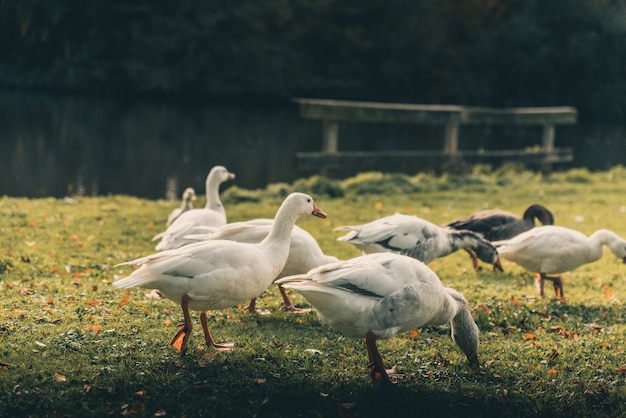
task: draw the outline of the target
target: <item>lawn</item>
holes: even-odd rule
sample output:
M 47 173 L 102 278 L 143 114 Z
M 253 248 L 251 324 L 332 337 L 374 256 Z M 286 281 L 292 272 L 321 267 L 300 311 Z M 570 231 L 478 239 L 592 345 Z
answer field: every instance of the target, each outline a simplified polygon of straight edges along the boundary
M 364 341 L 347 338 L 319 322 L 314 312 L 295 314 L 282 311 L 277 286 L 272 286 L 258 298 L 257 307 L 269 310 L 267 315 L 245 313 L 241 307 L 209 312 L 209 325 L 218 341 L 235 341 L 236 349 L 228 353 L 205 351 L 200 326 L 194 330 L 188 355 L 182 357 L 168 344 L 182 318 L 180 306 L 145 289 L 114 289 L 111 282 L 130 273 L 130 267 L 116 264 L 155 252 L 152 236 L 163 230 L 168 214 L 179 202 L 145 200 L 128 196 L 88 197 L 75 195 L 64 199 L 0 197 L 0 410 L 0 416 L 183 416 L 336 417 L 404 416 L 503 417 L 550 416 L 610 417 L 626 415 L 626 324 L 626 267 L 605 248 L 603 259 L 563 275 L 566 301 L 556 299 L 550 286 L 546 286 L 546 299 L 539 299 L 532 274 L 504 260 L 504 272 L 492 272 L 488 265 L 476 273 L 463 250 L 429 264 L 445 284 L 465 294 L 481 332 L 480 371 L 472 370 L 450 337 L 450 326 L 425 327 L 377 344 L 389 368 L 395 365 L 400 374 L 391 388 L 370 382 Z M 295 190 L 310 193 L 329 218 L 302 218 L 297 224 L 311 233 L 326 253 L 345 259 L 360 255 L 354 247 L 335 240 L 341 233 L 332 231 L 336 226 L 362 223 L 397 212 L 415 215 L 439 224 L 476 211 L 496 207 L 520 214 L 532 203 L 542 203 L 554 213 L 555 223 L 589 233 L 604 227 L 626 238 L 626 169 L 620 167 L 597 173 L 576 169 L 545 176 L 513 166 L 494 171 L 484 166 L 462 175 L 401 175 L 366 173 L 341 181 L 315 177 L 288 184 L 273 184 L 262 190 L 228 189 L 221 195 L 230 222 L 272 217 L 286 194 Z M 298 293 L 290 294 L 298 307 L 310 307 Z

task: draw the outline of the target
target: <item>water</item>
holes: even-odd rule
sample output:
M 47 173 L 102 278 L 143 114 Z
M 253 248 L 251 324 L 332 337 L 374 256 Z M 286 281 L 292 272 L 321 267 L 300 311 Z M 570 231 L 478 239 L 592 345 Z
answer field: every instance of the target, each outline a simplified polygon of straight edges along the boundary
M 238 176 L 232 184 L 249 189 L 264 188 L 268 183 L 289 182 L 315 173 L 298 170 L 295 153 L 321 149 L 321 122 L 299 118 L 296 105 L 282 108 L 207 106 L 168 103 L 128 102 L 110 99 L 83 98 L 15 92 L 0 92 L 0 195 L 35 197 L 51 196 L 124 194 L 148 198 L 178 198 L 183 189 L 190 186 L 203 194 L 205 177 L 212 166 L 222 164 Z M 340 126 L 340 150 L 414 149 L 440 149 L 443 127 L 435 127 L 347 123 Z M 568 166 L 585 166 L 593 170 L 604 169 L 616 164 L 626 165 L 626 131 L 625 127 L 585 126 L 557 127 L 556 146 L 574 146 L 575 162 Z M 479 147 L 497 149 L 521 147 L 541 142 L 539 128 L 516 128 L 462 127 L 460 133 L 460 149 L 469 149 Z

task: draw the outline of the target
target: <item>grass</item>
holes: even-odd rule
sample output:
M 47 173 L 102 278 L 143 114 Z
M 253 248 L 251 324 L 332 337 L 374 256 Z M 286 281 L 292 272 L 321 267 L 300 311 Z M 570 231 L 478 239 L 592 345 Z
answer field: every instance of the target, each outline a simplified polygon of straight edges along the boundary
M 225 354 L 204 351 L 199 326 L 192 336 L 190 353 L 182 359 L 168 343 L 182 317 L 180 308 L 172 301 L 154 298 L 146 289 L 119 290 L 111 282 L 129 273 L 128 267 L 114 265 L 155 251 L 151 237 L 162 230 L 168 214 L 179 203 L 147 200 L 126 196 L 74 197 L 63 199 L 0 198 L 0 334 L 0 416 L 211 416 L 346 417 L 438 415 L 495 417 L 548 416 L 626 416 L 625 338 L 626 270 L 607 249 L 602 259 L 564 275 L 565 302 L 555 299 L 549 288 L 546 299 L 538 299 L 532 274 L 511 263 L 504 262 L 505 272 L 471 271 L 469 258 L 462 251 L 430 263 L 444 284 L 465 293 L 481 331 L 481 372 L 475 373 L 450 338 L 448 326 L 422 328 L 378 344 L 388 366 L 395 365 L 401 374 L 393 388 L 381 387 L 369 381 L 364 341 L 349 339 L 318 321 L 315 313 L 291 314 L 279 310 L 280 295 L 273 285 L 258 300 L 259 307 L 270 309 L 271 315 L 249 315 L 239 308 L 210 312 L 210 325 L 218 341 L 235 341 L 237 350 Z M 545 177 L 511 165 L 495 172 L 483 166 L 466 175 L 406 176 L 366 173 L 342 182 L 316 177 L 256 190 L 229 189 L 222 195 L 230 221 L 273 216 L 283 197 L 293 189 L 311 193 L 329 218 L 301 219 L 297 224 L 314 234 L 324 251 L 344 259 L 359 255 L 353 247 L 336 241 L 335 226 L 365 222 L 396 212 L 414 214 L 439 224 L 481 209 L 499 207 L 520 214 L 530 203 L 542 203 L 553 211 L 556 223 L 588 233 L 606 227 L 626 237 L 626 169 L 619 167 L 598 174 L 576 169 Z M 299 307 L 309 304 L 295 292 L 292 297 Z

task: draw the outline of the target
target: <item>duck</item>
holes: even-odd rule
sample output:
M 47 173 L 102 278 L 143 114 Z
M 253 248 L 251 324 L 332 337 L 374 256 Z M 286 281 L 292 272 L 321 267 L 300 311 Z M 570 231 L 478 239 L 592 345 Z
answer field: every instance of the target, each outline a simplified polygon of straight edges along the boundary
M 226 181 L 235 179 L 235 174 L 230 172 L 223 166 L 217 165 L 212 168 L 208 174 L 206 180 L 206 204 L 204 208 L 192 209 L 184 212 L 163 232 L 154 236 L 153 241 L 160 240 L 155 248 L 158 251 L 179 248 L 193 241 L 185 239 L 185 235 L 193 234 L 198 227 L 217 227 L 227 224 L 227 219 L 225 210 L 219 197 L 219 188 L 222 183 Z
M 480 331 L 473 318 L 467 301 L 461 293 L 451 288 L 444 287 L 438 276 L 428 266 L 416 259 L 395 253 L 371 253 L 347 260 L 328 264 L 315 268 L 306 273 L 282 278 L 277 283 L 301 293 L 313 307 L 321 322 L 337 330 L 349 338 L 364 338 L 369 360 L 370 376 L 373 382 L 392 383 L 377 346 L 377 340 L 391 338 L 399 333 L 430 325 L 442 325 L 450 322 L 452 339 L 465 355 L 472 367 L 480 368 L 478 354 Z
M 234 346 L 233 342 L 225 343 L 216 343 L 209 329 L 206 311 L 230 308 L 259 295 L 269 286 L 284 267 L 288 257 L 292 230 L 298 218 L 307 214 L 322 218 L 328 217 L 315 203 L 312 197 L 304 193 L 294 192 L 287 196 L 277 211 L 269 234 L 259 243 L 246 243 L 227 240 L 209 240 L 189 244 L 179 248 L 163 251 L 120 264 L 141 266 L 126 277 L 113 282 L 115 288 L 130 288 L 139 287 L 156 289 L 165 297 L 179 304 L 183 312 L 184 321 L 170 342 L 183 356 L 187 350 L 193 326 L 189 311 L 200 311 L 200 321 L 204 334 L 206 346 L 216 350 L 232 350 Z
M 308 232 L 295 224 L 291 234 L 289 255 L 282 271 L 277 275 L 276 279 L 300 273 L 305 273 L 315 267 L 325 264 L 338 261 L 337 257 L 325 254 L 314 237 Z M 274 220 L 270 219 L 254 219 L 246 221 L 230 223 L 205 234 L 198 234 L 187 236 L 186 238 L 200 241 L 207 240 L 224 239 L 233 241 L 255 243 L 260 242 L 269 234 Z M 278 285 L 283 301 L 282 305 L 288 312 L 305 312 L 310 309 L 302 309 L 295 306 L 282 286 Z M 245 309 L 250 312 L 254 312 L 256 307 L 255 297 Z
M 502 271 L 502 266 L 500 262 L 496 248 L 489 242 L 474 232 L 465 230 L 458 231 L 438 226 L 431 222 L 415 216 L 396 213 L 393 215 L 387 216 L 362 225 L 336 227 L 335 231 L 349 230 L 347 234 L 338 238 L 338 241 L 351 243 L 364 254 L 387 251 L 407 255 L 425 263 L 429 263 L 435 259 L 446 256 L 462 248 L 471 248 L 480 259 L 492 265 L 494 270 Z M 479 265 L 475 261 L 474 270 L 479 270 Z
M 196 196 L 194 188 L 189 187 L 184 190 L 182 195 L 181 206 L 173 210 L 169 215 L 166 223 L 166 227 L 172 224 L 182 213 L 187 211 L 193 209 L 192 201 L 196 201 Z
M 604 245 L 608 246 L 612 253 L 624 263 L 626 263 L 626 241 L 614 232 L 607 229 L 599 229 L 588 236 L 579 231 L 562 226 L 550 225 L 544 225 L 535 227 L 508 240 L 498 241 L 493 242 L 502 258 L 514 262 L 529 271 L 537 274 L 537 280 L 540 296 L 545 298 L 544 289 L 545 280 L 552 281 L 556 296 L 561 299 L 565 298 L 561 274 L 575 269 L 585 264 L 594 262 L 602 257 Z M 555 273 L 557 276 L 548 276 Z
M 485 210 L 477 212 L 465 217 L 459 218 L 443 226 L 456 230 L 469 230 L 475 232 L 489 241 L 497 241 L 506 240 L 535 227 L 535 218 L 544 225 L 554 225 L 554 217 L 551 211 L 544 206 L 539 204 L 532 204 L 526 208 L 521 218 L 511 212 L 498 209 Z M 477 262 L 476 255 L 470 248 L 465 249 L 469 254 L 474 266 Z

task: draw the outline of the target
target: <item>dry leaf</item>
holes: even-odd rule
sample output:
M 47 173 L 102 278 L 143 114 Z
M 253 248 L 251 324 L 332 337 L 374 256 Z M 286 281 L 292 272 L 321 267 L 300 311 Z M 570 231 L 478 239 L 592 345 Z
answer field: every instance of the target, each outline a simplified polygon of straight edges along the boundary
M 127 291 L 127 292 L 123 299 L 119 302 L 118 303 L 118 307 L 121 307 L 127 303 L 129 303 L 128 302 L 130 298 L 130 291 Z
M 529 332 L 527 332 L 526 334 L 525 332 L 524 339 L 529 340 L 531 340 L 535 338 L 535 335 Z
M 519 300 L 516 296 L 512 296 L 512 299 L 514 306 L 519 307 L 521 305 Z
M 60 382 L 64 382 L 68 379 L 65 376 L 55 371 L 54 376 L 55 381 Z

